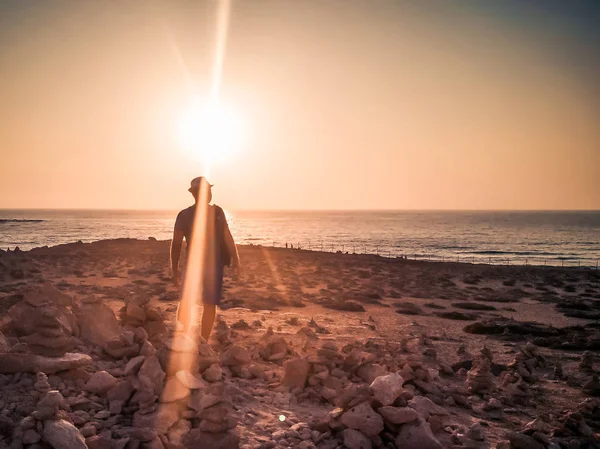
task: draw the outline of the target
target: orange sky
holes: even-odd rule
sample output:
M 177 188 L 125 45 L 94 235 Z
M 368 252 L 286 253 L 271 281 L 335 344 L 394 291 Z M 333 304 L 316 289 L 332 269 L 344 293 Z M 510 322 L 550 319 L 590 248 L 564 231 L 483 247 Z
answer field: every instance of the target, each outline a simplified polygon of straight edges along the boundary
M 233 105 L 248 127 L 244 146 L 236 157 L 211 168 L 215 201 L 227 209 L 600 209 L 600 105 L 598 33 L 587 10 L 537 9 L 533 2 L 399 2 L 385 1 L 303 2 L 259 1 L 233 2 L 222 81 L 222 98 Z M 196 95 L 209 91 L 216 21 L 214 10 L 197 2 L 70 2 L 48 1 L 0 4 L 0 208 L 102 208 L 177 209 L 191 203 L 187 190 L 190 178 L 203 174 L 204 167 L 182 149 L 176 131 L 178 119 Z

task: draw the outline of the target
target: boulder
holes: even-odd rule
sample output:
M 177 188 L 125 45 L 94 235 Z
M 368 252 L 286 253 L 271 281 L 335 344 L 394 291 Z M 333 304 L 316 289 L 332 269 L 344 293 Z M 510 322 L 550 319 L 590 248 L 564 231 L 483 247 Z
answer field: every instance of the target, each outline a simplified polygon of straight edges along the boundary
M 368 436 L 374 436 L 379 434 L 383 430 L 384 426 L 383 418 L 372 409 L 368 402 L 364 402 L 354 407 L 353 407 L 342 415 L 341 420 L 342 423 L 349 428 L 358 430 Z
M 296 358 L 298 359 L 289 360 L 283 363 L 284 371 L 283 385 L 288 387 L 297 388 L 304 388 L 307 380 L 310 366 L 308 360 L 305 358 Z
M 202 379 L 195 376 L 190 373 L 191 372 L 181 370 L 176 373 L 176 376 L 183 385 L 192 390 L 198 389 L 202 389 L 207 385 Z
M 380 402 L 383 406 L 393 404 L 394 402 L 402 392 L 404 380 L 397 372 L 383 376 L 379 376 L 371 383 L 370 388 L 374 398 Z
M 239 437 L 236 433 L 231 431 L 219 434 L 204 432 L 198 429 L 192 429 L 183 439 L 184 446 L 188 449 L 196 449 L 205 447 L 212 449 L 239 449 L 240 445 Z
M 43 439 L 55 449 L 88 449 L 83 437 L 75 426 L 67 421 L 61 419 L 59 420 L 48 420 L 44 422 L 43 432 L 42 435 Z
M 413 449 L 444 449 L 443 445 L 436 439 L 431 430 L 430 426 L 426 423 L 424 419 L 420 417 L 418 420 L 402 425 L 395 441 L 396 446 L 400 448 L 405 447 Z
M 81 330 L 80 334 L 83 339 L 99 346 L 103 347 L 111 340 L 119 337 L 119 325 L 116 317 L 112 309 L 107 305 L 101 302 L 88 304 L 82 304 L 76 313 L 76 316 Z
M 412 408 L 408 407 L 401 407 L 386 406 L 378 408 L 377 412 L 388 422 L 394 424 L 402 424 L 410 422 L 415 421 L 419 416 L 418 412 Z
M 426 418 L 427 418 L 431 415 L 445 416 L 450 415 L 448 411 L 442 407 L 434 403 L 426 397 L 422 396 L 416 396 L 407 402 L 409 406 L 414 409 Z
M 104 395 L 110 390 L 117 385 L 118 381 L 114 376 L 105 371 L 98 371 L 92 375 L 88 381 L 85 385 L 84 389 L 95 394 L 100 395 Z
M 238 366 L 242 365 L 249 364 L 251 360 L 251 356 L 249 352 L 243 347 L 239 345 L 234 344 L 222 353 L 221 358 L 221 364 L 227 366 Z
M 141 414 L 139 411 L 134 414 L 133 419 L 133 426 L 139 428 L 147 428 L 155 430 L 159 434 L 164 434 L 173 424 L 179 420 L 180 406 L 176 403 L 165 403 L 159 405 L 157 409 L 153 413 Z
M 177 376 L 171 376 L 173 377 L 168 377 L 166 381 L 160 397 L 160 402 L 174 402 L 186 398 L 190 395 L 190 389 L 185 386 L 178 378 Z
M 0 374 L 10 374 L 22 372 L 29 372 L 33 373 L 42 372 L 50 374 L 62 371 L 85 367 L 92 364 L 92 360 L 90 356 L 86 354 L 74 353 L 67 353 L 60 357 L 48 357 L 26 353 L 0 353 Z
M 354 429 L 345 429 L 343 432 L 344 442 L 344 446 L 350 449 L 372 449 L 372 443 L 370 439 L 360 432 Z
M 138 372 L 138 376 L 141 378 L 144 377 L 148 379 L 152 388 L 154 394 L 159 395 L 161 394 L 163 382 L 165 377 L 165 373 L 162 369 L 157 357 L 153 356 L 154 357 L 148 357 L 141 366 Z

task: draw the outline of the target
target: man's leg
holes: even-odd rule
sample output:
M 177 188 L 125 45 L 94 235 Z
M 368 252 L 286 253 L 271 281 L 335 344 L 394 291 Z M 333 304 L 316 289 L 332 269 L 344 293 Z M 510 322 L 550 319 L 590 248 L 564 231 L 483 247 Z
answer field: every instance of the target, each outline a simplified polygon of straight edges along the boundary
M 208 342 L 214 323 L 216 315 L 216 305 L 204 303 L 203 305 L 202 322 L 201 336 Z

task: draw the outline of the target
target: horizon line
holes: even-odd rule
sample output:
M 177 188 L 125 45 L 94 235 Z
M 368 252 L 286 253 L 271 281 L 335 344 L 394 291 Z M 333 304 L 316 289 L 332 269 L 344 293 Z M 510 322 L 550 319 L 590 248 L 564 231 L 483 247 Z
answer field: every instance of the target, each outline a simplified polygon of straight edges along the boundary
M 600 209 L 507 209 L 458 209 L 452 209 L 426 208 L 422 209 L 416 208 L 376 208 L 354 209 L 336 209 L 326 208 L 304 209 L 281 208 L 277 209 L 229 209 L 224 208 L 231 212 L 600 212 Z M 173 209 L 117 208 L 4 208 L 0 207 L 0 212 L 7 211 L 43 211 L 66 212 L 171 212 L 177 212 L 178 208 Z

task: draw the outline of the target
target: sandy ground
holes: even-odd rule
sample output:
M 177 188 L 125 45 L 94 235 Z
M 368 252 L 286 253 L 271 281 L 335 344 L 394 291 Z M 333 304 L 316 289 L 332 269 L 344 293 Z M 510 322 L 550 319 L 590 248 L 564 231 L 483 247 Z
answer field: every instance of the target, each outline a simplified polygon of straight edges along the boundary
M 348 344 L 397 346 L 404 341 L 410 353 L 421 356 L 427 365 L 436 368 L 474 358 L 485 344 L 492 352 L 494 363 L 508 364 L 528 341 L 536 342 L 546 365 L 536 371 L 535 397 L 526 404 L 508 406 L 501 420 L 488 419 L 478 406 L 487 399 L 472 398 L 473 408 L 449 406 L 450 415 L 443 424 L 467 426 L 475 422 L 484 422 L 486 437 L 492 446 L 502 440 L 506 430 L 520 430 L 532 419 L 549 416 L 550 423 L 563 411 L 575 410 L 587 396 L 581 389 L 594 373 L 580 371 L 579 364 L 583 350 L 597 351 L 600 325 L 600 273 L 590 270 L 420 262 L 366 255 L 337 254 L 248 246 L 239 247 L 243 270 L 236 280 L 226 273 L 224 300 L 218 316 L 231 327 L 231 339 L 247 346 L 259 345 L 269 328 L 286 339 L 297 355 L 312 354 L 320 341 L 331 340 L 340 348 Z M 170 281 L 169 242 L 116 240 L 85 244 L 73 244 L 0 255 L 0 299 L 0 323 L 6 323 L 7 310 L 16 300 L 14 294 L 31 283 L 48 281 L 78 299 L 97 295 L 117 313 L 128 297 L 146 297 L 162 313 L 169 326 L 173 326 L 179 290 Z M 265 447 L 270 434 L 295 422 L 311 422 L 327 414 L 335 406 L 325 400 L 297 399 L 278 388 L 274 381 L 249 388 L 250 395 L 243 404 L 238 404 L 239 418 L 238 430 L 248 447 Z M 466 332 L 465 326 L 485 322 L 495 324 L 478 333 Z M 522 332 L 519 327 L 524 322 L 537 323 L 541 333 Z M 464 387 L 465 377 L 457 373 L 444 380 L 450 384 Z M 554 379 L 552 373 L 556 362 L 563 364 L 565 380 Z M 282 376 L 282 362 L 265 363 L 264 368 Z M 454 447 L 444 430 L 435 433 L 446 447 Z M 316 331 L 316 338 L 307 338 L 300 330 L 307 326 Z M 210 342 L 217 352 L 221 350 L 215 332 Z M 511 319 L 515 327 L 504 332 L 504 319 Z M 435 350 L 435 357 L 422 357 L 426 350 Z M 248 388 L 248 381 L 240 380 L 239 388 Z M 553 328 L 561 331 L 555 338 L 551 334 Z M 286 422 L 279 422 L 282 414 L 290 419 Z M 250 325 L 247 329 L 240 325 L 241 320 Z

